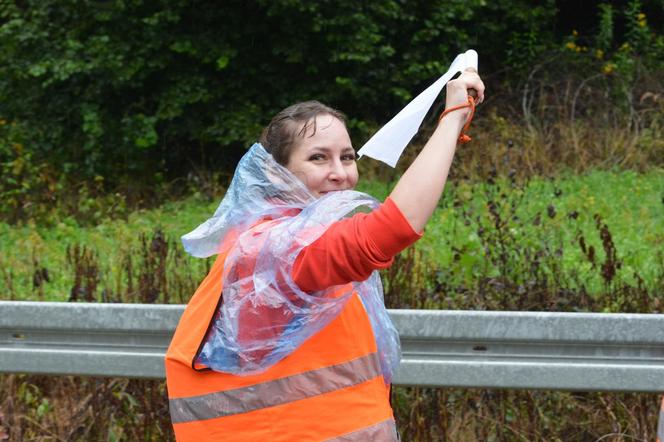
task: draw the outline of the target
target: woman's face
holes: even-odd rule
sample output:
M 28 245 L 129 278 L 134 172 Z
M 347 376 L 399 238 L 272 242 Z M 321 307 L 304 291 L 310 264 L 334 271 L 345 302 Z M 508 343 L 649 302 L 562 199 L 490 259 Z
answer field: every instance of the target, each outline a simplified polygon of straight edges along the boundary
M 345 126 L 338 118 L 326 114 L 316 117 L 315 133 L 312 137 L 313 125 L 312 123 L 304 135 L 293 148 L 288 163 L 286 167 L 303 182 L 317 198 L 327 193 L 333 191 L 353 189 L 358 182 L 358 173 L 355 160 L 356 156 L 349 136 Z

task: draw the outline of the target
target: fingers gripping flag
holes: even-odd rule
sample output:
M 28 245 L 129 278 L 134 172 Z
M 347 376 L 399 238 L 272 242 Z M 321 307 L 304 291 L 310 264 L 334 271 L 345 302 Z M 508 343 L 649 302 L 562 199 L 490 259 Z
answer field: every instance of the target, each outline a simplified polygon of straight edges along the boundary
M 447 72 L 415 98 L 373 136 L 358 152 L 359 157 L 367 156 L 381 161 L 394 168 L 397 162 L 406 146 L 417 132 L 424 118 L 442 89 L 455 74 L 469 68 L 477 69 L 478 63 L 478 53 L 471 49 L 464 53 L 457 55 Z

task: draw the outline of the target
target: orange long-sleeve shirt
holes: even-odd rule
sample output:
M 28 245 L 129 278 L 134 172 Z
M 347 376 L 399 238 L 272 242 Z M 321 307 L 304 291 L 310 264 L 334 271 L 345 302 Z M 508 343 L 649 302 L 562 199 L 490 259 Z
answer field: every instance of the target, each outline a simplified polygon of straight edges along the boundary
M 335 223 L 319 238 L 300 252 L 293 267 L 292 278 L 303 291 L 312 292 L 336 285 L 367 279 L 373 270 L 388 268 L 393 261 L 395 255 L 422 237 L 420 233 L 415 232 L 399 208 L 391 199 L 387 198 L 379 208 L 368 214 L 361 213 Z

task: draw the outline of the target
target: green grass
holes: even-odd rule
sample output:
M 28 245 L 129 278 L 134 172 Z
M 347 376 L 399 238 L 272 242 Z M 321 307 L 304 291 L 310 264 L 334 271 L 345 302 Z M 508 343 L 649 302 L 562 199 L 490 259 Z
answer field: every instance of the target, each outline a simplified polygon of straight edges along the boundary
M 653 170 L 647 173 L 595 171 L 581 176 L 567 175 L 552 180 L 532 179 L 523 190 L 523 199 L 514 211 L 520 220 L 510 222 L 506 230 L 510 244 L 519 246 L 534 245 L 544 242 L 561 245 L 564 250 L 560 259 L 564 271 L 576 272 L 591 291 L 602 291 L 602 280 L 581 252 L 576 239 L 579 231 L 598 251 L 598 258 L 602 259 L 602 250 L 593 215 L 599 214 L 612 233 L 619 257 L 624 262 L 618 276 L 629 281 L 635 271 L 649 284 L 662 275 L 661 252 L 664 248 L 664 170 Z M 112 286 L 122 272 L 122 257 L 137 252 L 141 233 L 150 236 L 159 228 L 178 247 L 178 238 L 209 217 L 217 207 L 218 201 L 205 201 L 193 197 L 185 200 L 170 202 L 154 210 L 143 210 L 131 213 L 127 220 L 107 220 L 93 227 L 81 227 L 68 218 L 51 228 L 30 224 L 23 226 L 0 225 L 0 299 L 40 299 L 33 287 L 33 274 L 36 268 L 46 267 L 51 280 L 43 286 L 43 300 L 65 301 L 73 284 L 73 271 L 67 264 L 66 253 L 67 246 L 80 243 L 95 251 L 99 255 L 101 287 Z M 468 286 L 474 279 L 486 274 L 496 274 L 497 269 L 486 263 L 482 242 L 477 233 L 476 216 L 487 222 L 486 183 L 459 182 L 449 185 L 440 207 L 427 226 L 425 237 L 417 244 L 430 267 L 446 269 L 448 277 Z M 204 276 L 208 264 L 204 260 L 186 257 L 186 272 L 196 281 Z M 377 182 L 363 182 L 358 189 L 382 199 L 389 193 L 388 185 Z M 495 195 L 506 212 L 507 204 L 522 190 L 510 188 L 506 180 L 499 180 L 499 184 L 490 188 L 506 191 L 504 198 Z M 551 219 L 547 214 L 548 205 L 554 205 L 556 215 Z M 532 224 L 538 212 L 542 221 L 539 225 Z M 567 215 L 575 210 L 579 216 L 573 220 Z
M 591 264 L 584 256 L 578 243 L 579 233 L 596 249 L 599 263 L 604 259 L 604 253 L 594 217 L 596 213 L 608 227 L 622 264 L 617 277 L 633 283 L 635 271 L 647 282 L 652 283 L 663 274 L 662 252 L 664 248 L 664 170 L 654 170 L 644 175 L 629 171 L 619 172 L 596 171 L 582 176 L 565 176 L 552 180 L 534 179 L 523 190 L 524 196 L 514 212 L 519 218 L 518 222 L 511 221 L 505 230 L 511 237 L 506 241 L 516 247 L 535 246 L 544 243 L 561 246 L 563 251 L 560 261 L 564 273 L 576 271 L 587 288 L 596 293 L 604 287 L 598 272 L 591 269 Z M 476 276 L 484 264 L 482 243 L 477 233 L 478 224 L 473 217 L 481 216 L 484 221 L 488 218 L 487 197 L 482 190 L 488 186 L 460 183 L 444 196 L 442 206 L 430 222 L 420 246 L 425 250 L 429 260 L 442 268 L 456 268 L 460 278 L 465 273 L 466 279 Z M 502 214 L 508 211 L 505 207 L 518 191 L 511 191 L 504 179 L 496 187 L 506 192 L 507 198 L 501 199 L 497 194 L 495 199 L 503 203 Z M 454 262 L 452 247 L 463 250 L 460 264 Z M 554 207 L 555 217 L 548 216 L 548 206 Z M 453 207 L 454 198 L 464 203 L 459 207 Z M 534 225 L 536 214 L 540 214 L 541 224 Z M 471 211 L 470 215 L 463 217 L 463 211 Z M 469 226 L 464 223 L 465 219 L 472 221 Z M 579 213 L 576 218 L 569 215 Z
M 156 209 L 136 211 L 130 214 L 127 220 L 107 220 L 93 227 L 80 227 L 71 219 L 65 219 L 54 227 L 46 228 L 31 224 L 20 227 L 0 224 L 0 264 L 5 270 L 4 275 L 0 272 L 0 296 L 5 299 L 9 298 L 10 289 L 7 282 L 8 273 L 12 272 L 14 281 L 13 291 L 17 299 L 34 299 L 32 284 L 32 276 L 35 269 L 35 258 L 41 266 L 48 269 L 51 281 L 44 286 L 44 300 L 55 301 L 67 300 L 73 281 L 73 272 L 66 262 L 66 247 L 79 243 L 98 253 L 102 276 L 102 285 L 111 283 L 120 271 L 121 259 L 125 254 L 136 250 L 139 246 L 139 238 L 141 234 L 152 235 L 156 229 L 161 229 L 167 238 L 174 241 L 211 215 L 216 208 L 218 202 L 203 202 L 195 198 L 185 200 L 170 202 Z M 191 258 L 186 261 L 190 271 L 200 279 L 205 275 L 206 260 Z

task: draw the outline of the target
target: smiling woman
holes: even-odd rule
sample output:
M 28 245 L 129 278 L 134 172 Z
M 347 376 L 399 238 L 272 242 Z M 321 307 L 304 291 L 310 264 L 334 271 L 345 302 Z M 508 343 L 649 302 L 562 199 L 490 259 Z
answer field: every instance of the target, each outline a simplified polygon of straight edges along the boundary
M 331 191 L 340 190 L 353 190 L 357 182 L 358 174 L 355 162 L 356 156 L 345 123 L 345 116 L 340 112 L 316 101 L 309 101 L 293 105 L 279 112 L 265 129 L 261 137 L 261 143 L 279 164 L 286 167 L 305 184 L 314 195 L 319 196 Z
M 317 102 L 303 102 L 285 109 L 273 118 L 260 139 L 239 162 L 231 186 L 213 217 L 182 238 L 186 249 L 195 256 L 219 255 L 213 267 L 187 306 L 166 355 L 166 367 L 171 417 L 178 440 L 267 440 L 274 441 L 363 440 L 398 441 L 389 395 L 391 379 L 400 361 L 399 337 L 385 309 L 378 270 L 390 267 L 396 254 L 416 241 L 441 195 L 458 138 L 466 118 L 465 109 L 447 115 L 387 199 L 382 204 L 367 195 L 353 190 L 358 180 L 355 154 L 341 113 Z M 446 108 L 468 103 L 467 89 L 474 88 L 482 101 L 483 84 L 475 72 L 466 72 L 448 84 Z M 361 206 L 367 206 L 374 211 L 348 216 Z
M 342 121 L 331 115 L 323 115 L 316 118 L 316 125 L 307 125 L 302 141 L 293 148 L 286 166 L 291 172 L 301 180 L 314 195 L 319 196 L 331 191 L 348 190 L 354 189 L 358 180 L 358 172 L 356 164 L 356 155 L 346 128 Z

